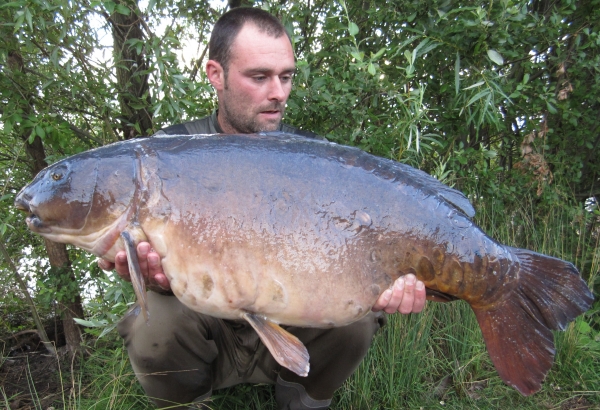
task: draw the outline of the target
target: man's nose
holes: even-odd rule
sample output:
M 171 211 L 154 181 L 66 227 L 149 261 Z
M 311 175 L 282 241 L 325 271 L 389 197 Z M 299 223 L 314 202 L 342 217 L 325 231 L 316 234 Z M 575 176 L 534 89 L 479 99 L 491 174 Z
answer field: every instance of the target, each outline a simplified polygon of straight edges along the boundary
M 269 97 L 268 95 L 269 100 L 285 101 L 286 97 L 286 92 L 281 81 L 279 77 L 275 76 L 270 82 Z

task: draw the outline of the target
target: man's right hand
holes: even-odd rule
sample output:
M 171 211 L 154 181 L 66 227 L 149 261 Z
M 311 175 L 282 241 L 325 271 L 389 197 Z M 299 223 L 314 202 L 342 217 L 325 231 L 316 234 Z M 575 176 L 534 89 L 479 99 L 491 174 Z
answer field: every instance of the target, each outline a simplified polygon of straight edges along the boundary
M 140 242 L 137 247 L 137 253 L 141 271 L 148 289 L 160 292 L 170 291 L 170 284 L 162 269 L 159 255 L 153 251 L 148 242 Z M 98 259 L 98 264 L 102 270 L 110 270 L 115 269 L 121 278 L 127 281 L 131 281 L 126 252 L 122 250 L 115 255 L 115 263 L 102 259 Z

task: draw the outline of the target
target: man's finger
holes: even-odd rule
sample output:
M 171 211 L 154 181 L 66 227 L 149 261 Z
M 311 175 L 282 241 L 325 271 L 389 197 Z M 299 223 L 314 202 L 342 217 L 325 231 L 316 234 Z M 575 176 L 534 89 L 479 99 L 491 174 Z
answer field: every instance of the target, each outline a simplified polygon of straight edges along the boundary
M 415 295 L 416 277 L 411 274 L 405 276 L 405 281 L 404 291 L 401 302 L 398 307 L 398 312 L 403 314 L 407 314 L 413 312 L 413 306 L 415 299 Z
M 421 281 L 417 281 L 415 288 L 415 297 L 413 306 L 412 311 L 413 313 L 417 313 L 421 312 L 424 308 L 426 303 L 426 289 L 424 283 Z
M 121 278 L 127 281 L 130 281 L 129 267 L 127 261 L 127 256 L 125 251 L 119 251 L 115 256 L 115 269 Z
M 399 277 L 395 282 L 392 288 L 392 296 L 388 304 L 384 309 L 385 312 L 390 314 L 395 313 L 398 309 L 403 300 L 404 296 L 405 282 L 405 277 Z
M 148 261 L 147 259 L 151 249 L 149 242 L 140 242 L 137 247 L 137 253 L 140 270 L 143 276 L 146 283 L 149 283 L 151 276 L 148 269 Z
M 101 258 L 98 258 L 97 261 L 98 266 L 103 270 L 106 271 L 110 271 L 115 268 L 115 264 L 111 262 Z
M 159 255 L 155 252 L 150 252 L 147 257 L 149 274 L 151 281 L 157 285 L 164 290 L 170 290 L 170 284 L 168 279 L 164 273 L 162 267 Z
M 372 308 L 372 311 L 377 312 L 383 310 L 386 306 L 387 308 L 390 298 L 391 300 L 392 294 L 392 290 L 390 289 L 386 289 L 380 296 Z

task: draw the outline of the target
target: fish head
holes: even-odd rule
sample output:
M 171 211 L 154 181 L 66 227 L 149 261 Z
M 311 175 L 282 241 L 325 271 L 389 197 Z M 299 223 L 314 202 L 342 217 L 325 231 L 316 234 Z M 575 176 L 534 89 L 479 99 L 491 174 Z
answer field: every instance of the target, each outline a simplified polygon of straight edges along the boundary
M 114 244 L 126 219 L 135 191 L 134 174 L 130 160 L 122 157 L 104 158 L 94 155 L 89 152 L 67 158 L 46 168 L 39 173 L 32 182 L 23 188 L 16 197 L 14 204 L 16 208 L 27 213 L 26 222 L 30 230 L 52 241 L 72 244 L 102 257 Z
M 77 162 L 65 160 L 46 168 L 39 173 L 34 180 L 20 191 L 15 200 L 15 205 L 18 209 L 28 213 L 26 220 L 28 227 L 34 232 L 41 234 L 50 234 L 54 230 L 63 228 L 78 229 L 85 225 L 86 217 L 90 210 L 96 176 L 93 168 L 85 172 L 77 172 L 83 170 L 85 165 L 89 165 L 89 161 Z

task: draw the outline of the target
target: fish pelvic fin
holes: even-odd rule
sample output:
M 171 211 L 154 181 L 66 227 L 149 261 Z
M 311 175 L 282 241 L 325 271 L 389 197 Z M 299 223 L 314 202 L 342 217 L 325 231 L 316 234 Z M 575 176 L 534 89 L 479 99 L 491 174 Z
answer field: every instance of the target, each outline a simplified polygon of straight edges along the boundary
M 308 351 L 301 341 L 295 336 L 285 330 L 275 323 L 263 317 L 248 312 L 242 313 L 242 318 L 249 322 L 250 324 L 258 334 L 261 340 L 265 345 L 279 364 L 284 367 L 303 377 L 307 376 L 310 368 Z
M 503 381 L 517 390 L 524 396 L 528 396 L 538 391 L 553 363 L 555 352 L 552 330 L 564 330 L 569 322 L 590 308 L 593 301 L 592 293 L 573 265 L 566 261 L 522 249 L 508 248 L 520 260 L 519 283 L 513 294 L 499 303 L 482 308 L 472 307 L 481 328 L 488 352 L 494 365 Z
M 132 235 L 127 231 L 122 231 L 121 235 L 127 255 L 128 264 L 132 285 L 136 296 L 137 302 L 141 309 L 142 314 L 146 322 L 148 322 L 149 317 L 145 282 L 142 274 L 137 255 L 136 245 Z

